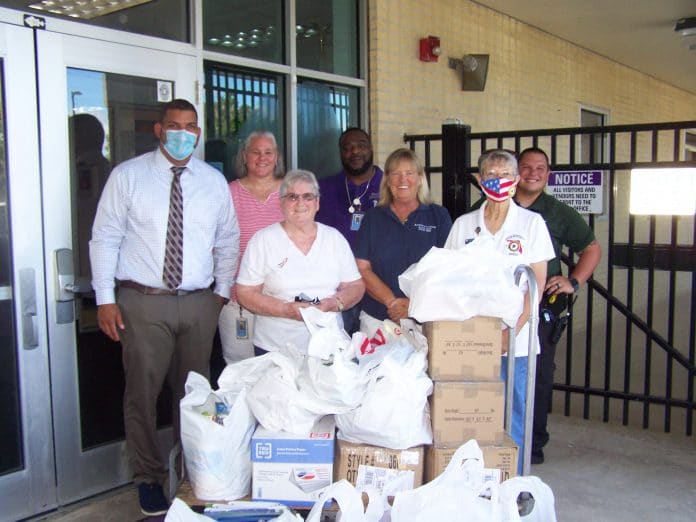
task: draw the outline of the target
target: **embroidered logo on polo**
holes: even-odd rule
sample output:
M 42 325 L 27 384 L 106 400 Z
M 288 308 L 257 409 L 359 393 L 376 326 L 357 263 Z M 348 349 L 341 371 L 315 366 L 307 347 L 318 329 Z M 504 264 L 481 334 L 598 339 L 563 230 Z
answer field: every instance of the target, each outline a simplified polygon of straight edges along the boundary
M 416 223 L 415 225 L 414 223 L 414 227 L 418 229 L 419 231 L 429 233 L 438 228 L 437 227 L 436 225 L 428 225 Z
M 288 259 L 286 256 L 280 263 L 279 262 L 277 266 L 282 269 L 284 267 L 288 260 Z
M 522 238 L 518 235 L 514 235 L 507 238 L 506 239 L 508 253 L 512 255 L 521 255 L 523 252 Z

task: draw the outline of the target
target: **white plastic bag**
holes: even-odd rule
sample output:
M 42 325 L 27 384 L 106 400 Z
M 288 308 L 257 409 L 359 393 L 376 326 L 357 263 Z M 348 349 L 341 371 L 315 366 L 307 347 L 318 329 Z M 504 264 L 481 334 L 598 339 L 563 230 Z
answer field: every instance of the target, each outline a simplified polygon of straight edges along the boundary
M 368 370 L 357 363 L 337 356 L 330 363 L 315 357 L 308 357 L 298 377 L 298 384 L 302 392 L 324 400 L 331 405 L 333 411 L 329 413 L 342 413 L 358 407 L 362 400 L 367 388 L 370 377 Z
M 181 421 L 181 439 L 186 467 L 193 490 L 197 498 L 205 500 L 231 500 L 243 497 L 250 492 L 251 474 L 250 442 L 256 423 L 247 404 L 245 389 L 229 391 L 223 390 L 213 391 L 205 377 L 190 371 L 185 386 L 186 394 L 180 403 Z M 226 410 L 226 414 L 220 416 L 219 423 L 214 420 L 217 404 Z
M 217 520 L 255 520 L 254 511 L 259 520 L 267 520 L 270 522 L 300 522 L 304 519 L 298 514 L 295 514 L 286 506 L 277 502 L 255 501 L 235 501 L 222 504 L 213 504 L 205 507 L 204 513 L 213 517 Z M 266 510 L 279 514 L 273 518 L 265 518 L 269 513 L 258 513 Z
M 340 510 L 335 520 L 342 522 L 380 522 L 384 511 L 383 507 L 382 496 L 375 490 L 366 490 L 369 500 L 366 511 L 362 499 L 362 492 L 357 490 L 351 483 L 346 480 L 341 480 L 330 485 L 323 491 L 305 519 L 305 522 L 319 522 L 324 504 L 330 499 L 334 499 L 338 505 Z
M 261 356 L 245 359 L 226 366 L 221 373 L 218 379 L 218 388 L 228 390 L 241 389 L 242 387 L 251 388 L 271 369 L 275 367 L 299 369 L 303 361 L 303 357 L 297 352 L 286 350 L 283 352 L 269 352 Z
M 324 404 L 320 404 L 307 394 L 301 393 L 296 382 L 299 370 L 289 359 L 277 357 L 275 365 L 270 367 L 249 391 L 247 399 L 252 412 L 260 424 L 270 431 L 286 431 L 292 433 L 305 433 L 310 431 L 312 427 L 319 418 L 329 412 Z
M 499 317 L 509 326 L 514 326 L 523 308 L 523 290 L 514 284 L 514 275 L 506 266 L 506 257 L 484 238 L 480 238 L 457 250 L 445 249 L 434 247 L 417 263 L 408 268 L 399 278 L 399 286 L 410 299 L 409 316 L 420 322 L 443 320 L 464 320 L 477 315 Z
M 503 482 L 500 487 L 500 502 L 502 506 L 504 522 L 556 522 L 554 495 L 549 486 L 535 476 L 514 477 Z M 520 517 L 517 501 L 518 497 L 521 492 L 530 492 L 533 498 L 533 503 L 529 503 L 531 510 Z
M 324 313 L 314 307 L 300 310 L 311 335 L 308 347 L 308 354 L 300 370 L 297 381 L 302 392 L 329 403 L 335 407 L 330 413 L 341 413 L 358 406 L 365 392 L 369 378 L 367 368 L 362 368 L 354 361 L 355 353 L 354 343 L 347 333 L 339 327 L 334 313 Z
M 351 407 L 341 407 L 331 401 L 312 393 L 303 392 L 300 388 L 299 372 L 307 357 L 289 349 L 282 352 L 270 352 L 262 356 L 247 359 L 226 366 L 218 380 L 220 388 L 247 388 L 247 401 L 252 412 L 258 422 L 270 431 L 284 431 L 294 433 L 308 433 L 317 420 L 324 415 L 348 411 Z
M 498 483 L 484 480 L 483 467 L 483 454 L 475 440 L 471 440 L 458 449 L 443 472 L 430 482 L 416 489 L 398 492 L 394 497 L 394 502 L 391 512 L 391 522 L 430 522 L 434 520 L 448 521 L 453 520 L 467 520 L 467 522 L 501 522 L 500 505 L 498 499 Z
M 334 416 L 339 429 L 338 437 L 349 442 L 369 444 L 394 449 L 405 449 L 415 446 L 432 443 L 432 435 L 429 410 L 427 399 L 432 392 L 432 382 L 425 372 L 427 365 L 425 353 L 413 351 L 405 363 L 388 354 L 370 374 L 371 379 L 360 406 L 354 410 Z
M 319 309 L 315 307 L 300 308 L 300 312 L 310 334 L 310 339 L 307 348 L 308 355 L 322 359 L 328 359 L 334 354 L 339 351 L 346 351 L 350 346 L 351 338 L 343 329 L 342 321 L 339 314 L 335 312 L 323 312 Z
M 361 365 L 369 364 L 373 366 L 381 362 L 388 354 L 393 357 L 405 363 L 414 351 L 421 351 L 427 354 L 428 347 L 426 338 L 422 335 L 415 322 L 409 319 L 402 319 L 399 325 L 388 319 L 380 322 L 375 319 L 375 330 L 371 332 L 369 337 L 360 332 L 353 335 L 354 343 L 358 347 L 356 356 Z M 362 340 L 359 345 L 355 342 Z
M 196 513 L 183 501 L 178 498 L 175 498 L 168 510 L 164 519 L 165 522 L 216 522 L 212 518 Z
M 470 440 L 456 451 L 446 469 L 432 481 L 416 489 L 396 493 L 391 512 L 391 522 L 423 522 L 465 520 L 469 522 L 501 522 L 500 505 L 498 499 L 498 484 L 483 479 L 483 455 L 475 440 Z M 482 494 L 491 495 L 486 499 Z
M 271 522 L 300 522 L 303 520 L 300 515 L 292 513 L 290 509 L 280 504 L 268 502 L 254 502 L 238 501 L 223 505 L 219 504 L 214 504 L 210 507 L 206 508 L 206 512 L 215 511 L 227 512 L 231 509 L 230 513 L 238 512 L 242 510 L 263 508 L 267 506 L 282 512 L 279 516 L 268 520 Z M 166 514 L 164 522 L 215 522 L 215 519 L 205 515 L 196 513 L 184 502 L 180 498 L 175 498 Z

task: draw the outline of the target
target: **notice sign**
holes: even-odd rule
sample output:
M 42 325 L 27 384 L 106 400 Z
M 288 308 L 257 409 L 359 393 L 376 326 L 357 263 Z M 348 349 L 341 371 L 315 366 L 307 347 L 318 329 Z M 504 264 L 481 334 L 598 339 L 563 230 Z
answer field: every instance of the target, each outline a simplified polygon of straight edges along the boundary
M 550 173 L 546 191 L 557 199 L 567 204 L 581 214 L 601 214 L 603 210 L 603 180 L 602 171 L 555 171 Z

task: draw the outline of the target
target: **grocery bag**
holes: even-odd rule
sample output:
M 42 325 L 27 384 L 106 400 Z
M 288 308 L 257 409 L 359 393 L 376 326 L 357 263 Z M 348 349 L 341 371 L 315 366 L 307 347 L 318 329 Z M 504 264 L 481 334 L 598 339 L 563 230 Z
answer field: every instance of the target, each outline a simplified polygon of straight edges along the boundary
M 335 416 L 339 438 L 355 443 L 369 444 L 394 449 L 405 449 L 415 446 L 432 443 L 432 434 L 428 402 L 428 397 L 432 392 L 432 382 L 426 373 L 427 364 L 425 352 L 413 350 L 405 362 L 401 360 L 401 351 L 396 351 L 394 356 L 388 352 L 379 365 L 370 371 L 370 380 L 360 406 L 353 410 Z
M 250 492 L 251 472 L 250 441 L 256 422 L 247 404 L 246 397 L 246 388 L 230 391 L 223 390 L 213 391 L 205 378 L 194 372 L 189 372 L 185 386 L 186 394 L 180 403 L 181 423 L 181 439 L 186 468 L 193 491 L 197 498 L 205 500 L 231 500 L 243 497 Z
M 520 476 L 511 478 L 503 482 L 500 487 L 500 500 L 502 508 L 504 522 L 556 522 L 556 518 L 553 492 L 549 486 L 535 476 Z M 518 507 L 518 497 L 523 491 L 531 494 L 532 500 L 522 504 L 522 514 Z
M 399 286 L 410 299 L 409 316 L 420 322 L 443 320 L 462 321 L 478 315 L 484 316 L 499 317 L 510 327 L 514 327 L 523 307 L 524 287 L 515 285 L 514 274 L 507 266 L 507 259 L 485 238 L 479 238 L 458 250 L 445 249 L 434 247 L 417 263 L 408 268 L 399 278 Z
M 443 473 L 430 482 L 412 490 L 402 491 L 395 493 L 391 514 L 391 522 L 423 522 L 465 520 L 469 522 L 498 522 L 502 521 L 498 493 L 498 483 L 486 480 L 483 470 L 483 455 L 475 440 L 470 440 L 456 451 Z
M 304 522 L 320 522 L 324 504 L 331 499 L 335 500 L 340 510 L 335 519 L 341 522 L 379 522 L 384 512 L 382 497 L 376 490 L 365 491 L 370 499 L 366 510 L 362 498 L 362 492 L 357 490 L 351 483 L 344 479 L 327 486 L 322 492 L 307 516 Z
M 265 428 L 271 431 L 284 431 L 292 433 L 308 433 L 320 417 L 337 412 L 349 411 L 350 407 L 340 407 L 330 401 L 312 394 L 301 391 L 298 382 L 298 375 L 306 357 L 290 353 L 270 352 L 265 355 L 244 360 L 226 366 L 217 381 L 221 388 L 226 387 L 243 388 L 247 390 L 246 398 L 250 409 L 257 421 Z
M 198 513 L 194 512 L 185 502 L 178 498 L 175 498 L 172 502 L 164 518 L 164 522 L 214 522 L 214 519 Z
M 302 392 L 327 403 L 328 407 L 334 409 L 329 413 L 340 413 L 358 407 L 366 390 L 369 379 L 369 368 L 360 366 L 355 360 L 355 349 L 353 341 L 338 325 L 333 313 L 322 312 L 314 307 L 300 310 L 311 335 L 308 347 L 308 353 L 298 375 L 297 382 Z M 356 343 L 360 341 L 360 336 L 356 334 Z

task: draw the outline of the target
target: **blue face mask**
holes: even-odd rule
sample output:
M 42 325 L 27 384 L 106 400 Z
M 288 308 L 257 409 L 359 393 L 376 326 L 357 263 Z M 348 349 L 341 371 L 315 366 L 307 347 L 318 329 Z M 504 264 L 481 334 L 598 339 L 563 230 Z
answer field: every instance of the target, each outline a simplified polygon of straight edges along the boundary
M 171 157 L 178 161 L 183 160 L 191 156 L 194 150 L 198 136 L 194 133 L 184 130 L 166 130 L 166 143 L 163 144 L 164 148 Z

